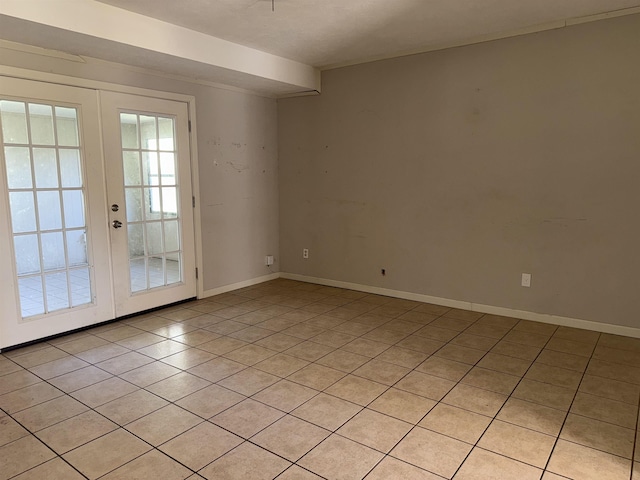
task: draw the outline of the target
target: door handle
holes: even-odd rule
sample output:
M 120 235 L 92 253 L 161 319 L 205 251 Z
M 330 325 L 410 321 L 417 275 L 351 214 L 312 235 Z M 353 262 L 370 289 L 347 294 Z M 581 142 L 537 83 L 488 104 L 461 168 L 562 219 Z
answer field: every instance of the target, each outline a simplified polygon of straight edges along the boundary
M 122 227 L 122 222 L 118 221 L 119 220 L 114 220 L 112 223 L 113 228 L 117 229 Z

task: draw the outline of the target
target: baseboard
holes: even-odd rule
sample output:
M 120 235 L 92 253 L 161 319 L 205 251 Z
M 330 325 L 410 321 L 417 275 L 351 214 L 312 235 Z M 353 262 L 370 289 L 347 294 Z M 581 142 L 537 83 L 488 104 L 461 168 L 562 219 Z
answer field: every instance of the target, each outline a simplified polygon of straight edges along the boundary
M 203 291 L 201 298 L 205 298 L 229 292 L 235 290 L 255 285 L 280 278 L 281 275 L 279 271 L 271 274 L 253 278 L 248 280 L 227 285 Z
M 586 329 L 606 333 L 631 337 L 640 338 L 640 329 L 636 328 L 554 315 L 538 313 L 456 300 L 372 286 L 289 273 L 282 272 L 278 275 L 282 278 L 353 290 L 404 299 L 435 304 L 449 307 L 534 321 L 582 329 Z

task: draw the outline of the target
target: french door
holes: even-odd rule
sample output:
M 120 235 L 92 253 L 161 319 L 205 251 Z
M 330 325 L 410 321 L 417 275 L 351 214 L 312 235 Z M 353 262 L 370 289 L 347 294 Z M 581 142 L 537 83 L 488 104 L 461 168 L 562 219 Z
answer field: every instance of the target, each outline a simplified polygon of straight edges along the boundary
M 0 274 L 0 348 L 19 344 L 195 296 L 195 268 L 187 109 L 184 103 L 0 77 L 0 131 L 2 147 L 0 153 L 0 261 L 4 267 Z

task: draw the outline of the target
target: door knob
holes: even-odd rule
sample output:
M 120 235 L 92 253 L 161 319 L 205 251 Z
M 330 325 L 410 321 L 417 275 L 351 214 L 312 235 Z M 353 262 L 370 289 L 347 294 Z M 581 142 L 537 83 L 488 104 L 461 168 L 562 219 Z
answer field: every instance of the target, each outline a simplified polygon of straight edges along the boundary
M 115 220 L 112 222 L 112 226 L 116 229 L 121 228 L 122 226 L 122 222 L 118 221 L 119 220 Z

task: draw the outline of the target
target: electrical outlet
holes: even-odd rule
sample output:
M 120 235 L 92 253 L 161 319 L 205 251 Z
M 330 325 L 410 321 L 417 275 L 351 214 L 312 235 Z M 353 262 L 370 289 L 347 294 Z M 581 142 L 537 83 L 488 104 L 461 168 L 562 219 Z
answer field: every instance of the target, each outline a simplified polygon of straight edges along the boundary
M 524 287 L 530 287 L 531 285 L 531 274 L 527 273 L 522 273 L 521 282 L 521 286 Z
M 273 255 L 267 255 L 265 258 L 265 264 L 268 266 L 272 266 L 274 262 L 274 258 Z
M 308 259 L 309 257 L 309 249 L 305 248 L 303 250 L 303 259 Z

